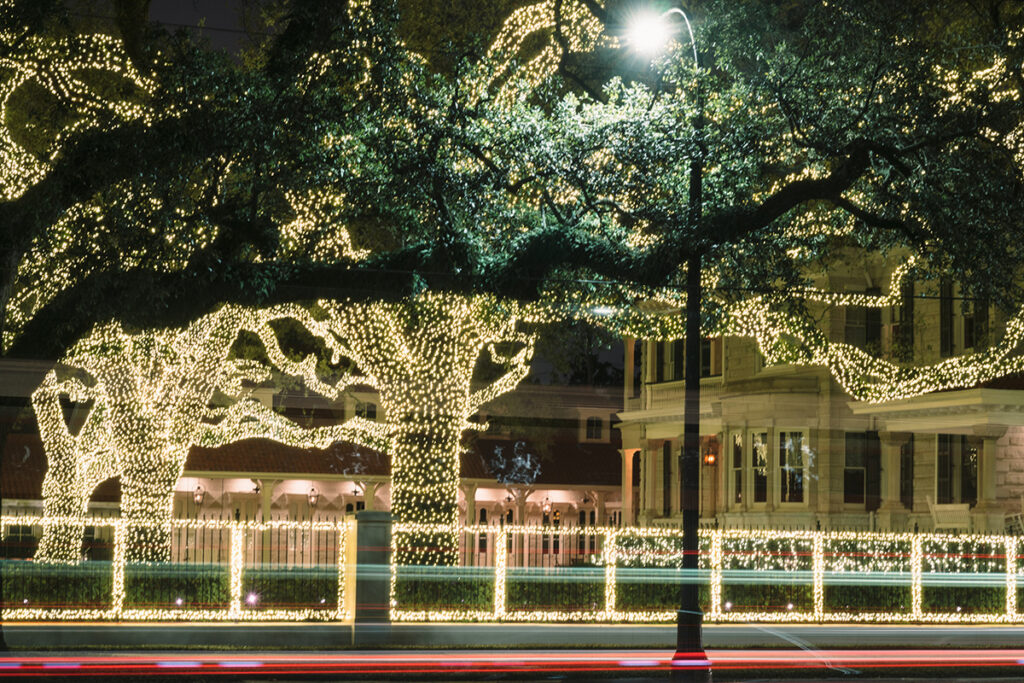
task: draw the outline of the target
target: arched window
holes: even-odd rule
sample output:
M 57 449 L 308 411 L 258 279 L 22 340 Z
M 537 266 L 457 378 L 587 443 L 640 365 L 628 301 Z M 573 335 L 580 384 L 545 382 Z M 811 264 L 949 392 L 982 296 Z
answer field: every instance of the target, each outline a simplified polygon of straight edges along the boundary
M 599 440 L 603 438 L 603 420 L 599 417 L 589 417 L 586 421 L 586 438 L 589 440 Z

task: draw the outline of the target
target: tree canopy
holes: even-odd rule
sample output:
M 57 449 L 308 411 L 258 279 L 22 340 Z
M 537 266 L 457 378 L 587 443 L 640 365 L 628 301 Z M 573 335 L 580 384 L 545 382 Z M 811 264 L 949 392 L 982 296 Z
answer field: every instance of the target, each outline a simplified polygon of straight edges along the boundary
M 398 5 L 351 3 L 345 13 L 308 0 L 270 3 L 278 18 L 259 50 L 238 61 L 181 35 L 137 27 L 143 3 L 118 2 L 122 41 L 78 31 L 61 2 L 4 4 L 4 261 L 1 302 L 5 353 L 56 356 L 95 323 L 117 318 L 137 327 L 186 323 L 224 302 L 267 304 L 337 293 L 352 299 L 399 298 L 425 289 L 564 303 L 568 310 L 626 332 L 655 318 L 607 315 L 610 306 L 659 299 L 678 307 L 685 268 L 680 265 L 698 253 L 704 262 L 704 279 L 712 291 L 705 327 L 746 333 L 763 324 L 768 310 L 802 315 L 803 304 L 818 294 L 814 279 L 844 248 L 916 254 L 915 269 L 926 277 L 941 273 L 960 279 L 967 293 L 1014 308 L 1020 299 L 1019 206 L 1021 205 L 1021 9 L 1003 2 L 884 3 L 744 3 L 713 2 L 691 6 L 701 64 L 695 69 L 688 37 L 677 31 L 675 44 L 649 67 L 631 57 L 621 31 L 632 10 L 626 3 L 542 1 L 518 4 L 499 29 L 491 16 L 466 15 L 494 37 L 488 49 L 463 35 L 440 51 L 429 47 L 429 34 L 403 29 Z M 702 213 L 694 217 L 689 175 L 696 160 L 702 168 Z M 743 303 L 757 298 L 762 323 L 735 323 Z M 430 13 L 430 4 L 403 3 L 406 15 Z

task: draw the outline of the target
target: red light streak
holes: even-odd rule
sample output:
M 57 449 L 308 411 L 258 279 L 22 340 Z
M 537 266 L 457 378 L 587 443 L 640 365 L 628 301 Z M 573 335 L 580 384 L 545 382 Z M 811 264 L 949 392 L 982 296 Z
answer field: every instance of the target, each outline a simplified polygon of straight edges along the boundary
M 410 653 L 406 652 L 294 653 L 259 655 L 192 654 L 170 655 L 111 654 L 102 656 L 10 656 L 0 659 L 0 676 L 125 676 L 159 672 L 161 676 L 234 675 L 245 673 L 292 674 L 316 673 L 350 675 L 468 673 L 473 674 L 526 672 L 597 672 L 666 670 L 670 668 L 673 652 L 603 650 L 574 652 L 482 652 L 466 653 L 432 652 Z M 971 667 L 975 666 L 1024 668 L 1024 649 L 988 650 L 711 650 L 706 654 L 714 670 L 760 669 L 903 668 Z

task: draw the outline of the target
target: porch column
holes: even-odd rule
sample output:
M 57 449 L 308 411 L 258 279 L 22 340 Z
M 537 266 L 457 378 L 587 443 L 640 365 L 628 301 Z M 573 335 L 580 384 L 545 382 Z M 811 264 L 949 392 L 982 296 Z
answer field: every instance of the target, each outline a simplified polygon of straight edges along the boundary
M 650 485 L 650 474 L 649 470 L 650 454 L 648 448 L 644 447 L 639 450 L 640 456 L 639 461 L 640 475 L 638 524 L 644 524 L 648 523 L 649 517 L 649 502 L 648 489 Z
M 1005 434 L 1007 427 L 1003 425 L 975 425 L 973 429 L 974 435 L 982 437 L 982 448 L 979 454 L 978 473 L 978 500 L 974 510 L 974 526 L 976 531 L 1004 531 L 1004 513 L 999 507 L 997 501 L 995 460 L 997 453 L 997 441 Z
M 364 485 L 364 506 L 367 511 L 376 511 L 376 505 L 375 501 L 377 490 L 383 484 L 380 482 L 366 482 Z
M 900 499 L 900 454 L 902 446 L 909 440 L 909 434 L 902 432 L 878 432 L 881 446 L 881 499 L 877 517 L 880 528 L 891 531 L 897 531 L 902 529 L 906 522 L 906 512 Z
M 475 496 L 477 488 L 477 484 L 466 484 L 462 486 L 466 504 L 466 518 L 465 523 L 468 525 L 477 523 L 476 515 Z
M 596 491 L 594 494 L 595 498 L 596 514 L 596 524 L 603 527 L 606 523 L 607 517 L 606 509 L 608 494 L 606 491 Z
M 623 525 L 631 525 L 635 523 L 634 511 L 633 482 L 633 458 L 638 449 L 618 449 L 622 458 L 622 476 L 621 480 L 622 520 Z

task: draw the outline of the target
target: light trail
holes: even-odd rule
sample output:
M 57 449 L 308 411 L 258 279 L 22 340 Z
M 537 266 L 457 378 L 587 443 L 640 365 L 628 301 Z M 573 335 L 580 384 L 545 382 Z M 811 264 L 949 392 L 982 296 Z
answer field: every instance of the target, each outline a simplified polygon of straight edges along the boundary
M 158 673 L 162 676 L 235 675 L 248 673 L 266 675 L 364 675 L 397 676 L 449 674 L 598 673 L 669 670 L 673 652 L 626 650 L 583 650 L 579 651 L 496 651 L 364 652 L 239 654 L 121 654 L 53 656 L 8 656 L 0 660 L 0 676 L 135 676 Z M 1008 669 L 1015 675 L 1024 675 L 1024 649 L 984 649 L 816 650 L 788 649 L 784 650 L 711 650 L 706 653 L 713 670 L 797 670 L 846 668 L 855 669 L 917 669 L 986 667 Z

